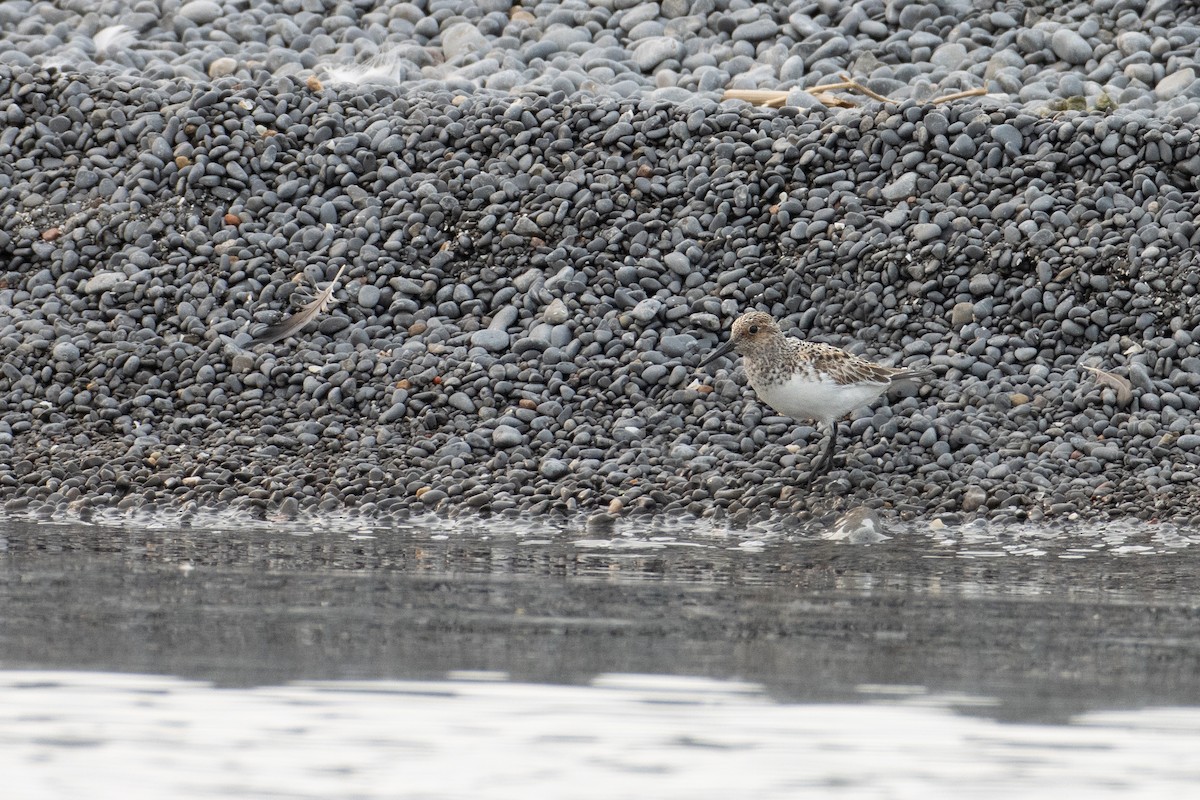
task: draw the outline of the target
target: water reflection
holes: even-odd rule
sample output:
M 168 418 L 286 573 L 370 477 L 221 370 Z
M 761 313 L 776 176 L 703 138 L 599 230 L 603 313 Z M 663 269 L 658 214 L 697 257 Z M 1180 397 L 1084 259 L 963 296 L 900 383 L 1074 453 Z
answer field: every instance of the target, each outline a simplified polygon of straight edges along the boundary
M 988 697 L 929 693 L 917 687 L 861 686 L 862 703 L 779 704 L 752 682 L 605 673 L 580 686 L 518 683 L 496 674 L 457 674 L 448 680 L 307 682 L 248 689 L 223 689 L 167 677 L 37 671 L 0 673 L 0 765 L 8 795 L 29 800 L 64 797 L 181 798 L 199 797 L 514 798 L 774 798 L 980 797 L 1079 798 L 1188 796 L 1200 778 L 1200 710 L 1184 707 L 1083 714 L 1065 725 L 1002 724 L 961 711 L 993 704 Z
M 995 698 L 981 713 L 1005 719 L 1064 721 L 1085 710 L 1200 702 L 1196 570 L 1191 569 L 1193 534 L 1160 526 L 1059 531 L 889 527 L 888 538 L 867 546 L 824 540 L 819 531 L 787 533 L 620 522 L 603 536 L 579 526 L 499 522 L 483 533 L 428 519 L 388 525 L 333 517 L 307 523 L 250 525 L 218 516 L 172 527 L 159 517 L 154 526 L 8 521 L 0 525 L 6 548 L 0 556 L 0 667 L 158 672 L 234 685 L 262 685 L 292 680 L 434 678 L 456 670 L 497 671 L 523 681 L 584 685 L 600 673 L 650 673 L 753 681 L 778 701 L 857 701 L 859 685 L 920 685 L 930 692 Z

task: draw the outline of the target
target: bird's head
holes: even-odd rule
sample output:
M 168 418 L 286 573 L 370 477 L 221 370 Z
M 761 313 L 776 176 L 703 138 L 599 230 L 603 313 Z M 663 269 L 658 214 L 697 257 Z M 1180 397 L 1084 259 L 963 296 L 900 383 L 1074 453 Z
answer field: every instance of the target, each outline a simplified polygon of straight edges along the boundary
M 715 349 L 698 365 L 702 368 L 718 358 L 735 349 L 742 353 L 764 346 L 780 333 L 779 326 L 769 314 L 759 311 L 749 311 L 738 317 L 733 324 L 729 340 Z

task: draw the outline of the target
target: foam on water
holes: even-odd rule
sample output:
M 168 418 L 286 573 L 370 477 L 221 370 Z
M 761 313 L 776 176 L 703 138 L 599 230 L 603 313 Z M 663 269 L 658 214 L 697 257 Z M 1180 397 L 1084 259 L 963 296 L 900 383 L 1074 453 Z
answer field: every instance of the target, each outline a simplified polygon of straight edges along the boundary
M 927 556 L 972 559 L 1008 557 L 1078 559 L 1101 554 L 1132 557 L 1174 554 L 1200 543 L 1200 531 L 1176 522 L 1147 523 L 1139 520 L 1064 521 L 1053 524 L 1012 524 L 979 519 L 949 526 L 938 519 L 905 520 L 885 517 L 864 509 L 803 520 L 774 518 L 747 523 L 662 515 L 606 516 L 600 524 L 588 516 L 561 517 L 519 514 L 481 518 L 424 513 L 392 517 L 357 513 L 350 509 L 266 518 L 232 508 L 140 509 L 93 509 L 82 515 L 67 511 L 6 512 L 5 518 L 14 522 L 34 522 L 46 528 L 133 528 L 147 532 L 188 531 L 259 533 L 265 536 L 334 534 L 359 539 L 374 537 L 430 537 L 444 542 L 479 536 L 482 541 L 512 539 L 530 547 L 540 542 L 569 542 L 585 550 L 661 549 L 669 547 L 738 548 L 743 550 L 821 539 L 853 546 L 924 548 Z M 861 515 L 869 515 L 871 526 L 847 533 L 846 521 L 856 522 Z

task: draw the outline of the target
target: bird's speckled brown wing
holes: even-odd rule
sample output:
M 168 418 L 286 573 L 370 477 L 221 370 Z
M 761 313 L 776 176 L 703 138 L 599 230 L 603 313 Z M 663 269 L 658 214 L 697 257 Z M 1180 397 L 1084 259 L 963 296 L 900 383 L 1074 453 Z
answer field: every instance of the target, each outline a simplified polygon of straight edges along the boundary
M 874 363 L 827 344 L 812 342 L 804 342 L 805 349 L 809 350 L 808 355 L 814 368 L 817 372 L 826 374 L 836 383 L 843 385 L 866 383 L 887 384 L 900 369 Z

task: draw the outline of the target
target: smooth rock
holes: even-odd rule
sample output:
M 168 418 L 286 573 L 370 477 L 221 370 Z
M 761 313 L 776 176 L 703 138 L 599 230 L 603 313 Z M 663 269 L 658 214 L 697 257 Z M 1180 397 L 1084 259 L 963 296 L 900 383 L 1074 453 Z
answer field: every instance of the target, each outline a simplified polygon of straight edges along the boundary
M 1055 31 L 1050 40 L 1050 46 L 1054 53 L 1065 62 L 1072 65 L 1081 65 L 1086 63 L 1093 57 L 1093 50 L 1087 40 L 1071 29 L 1063 27 Z
M 924 243 L 939 238 L 942 234 L 942 228 L 938 225 L 934 223 L 920 223 L 913 226 L 912 231 L 914 239 L 919 242 Z
M 99 294 L 110 290 L 127 279 L 124 272 L 101 272 L 94 275 L 85 283 L 83 291 L 87 294 Z
M 459 22 L 449 26 L 441 35 L 442 50 L 447 60 L 452 61 L 471 55 L 485 55 L 490 47 L 489 39 L 482 34 L 476 26 L 468 22 Z
M 508 332 L 486 328 L 477 331 L 471 335 L 471 344 L 476 347 L 480 347 L 490 352 L 499 352 L 505 350 L 509 347 L 510 337 Z
M 1196 82 L 1196 71 L 1191 66 L 1178 70 L 1166 76 L 1156 84 L 1154 91 L 1157 99 L 1165 101 L 1183 93 Z
M 192 0 L 178 7 L 177 14 L 199 25 L 208 25 L 221 18 L 223 11 L 219 4 L 210 0 Z
M 978 486 L 970 486 L 963 494 L 961 504 L 962 511 L 968 513 L 974 512 L 984 507 L 988 500 L 988 496 L 985 490 Z
M 557 325 L 566 322 L 569 317 L 569 312 L 565 303 L 560 298 L 555 298 L 547 306 L 543 313 L 542 318 L 544 322 L 553 325 Z
M 653 37 L 640 41 L 634 48 L 631 54 L 633 63 L 638 69 L 645 71 L 653 70 L 665 61 L 681 59 L 684 53 L 684 43 L 672 38 L 663 36 L 661 37 Z
M 508 449 L 519 446 L 525 442 L 525 436 L 513 426 L 501 425 L 495 428 L 492 433 L 492 442 L 495 447 L 502 449 Z

